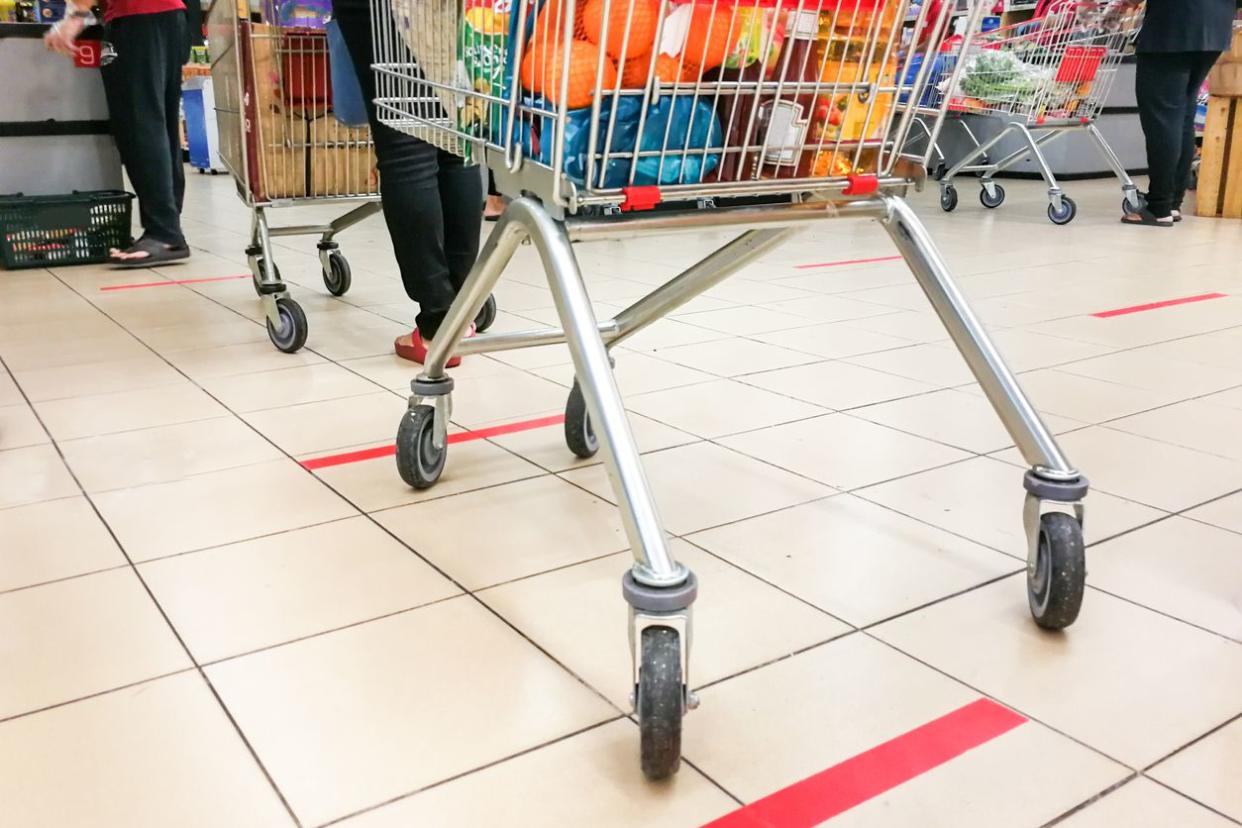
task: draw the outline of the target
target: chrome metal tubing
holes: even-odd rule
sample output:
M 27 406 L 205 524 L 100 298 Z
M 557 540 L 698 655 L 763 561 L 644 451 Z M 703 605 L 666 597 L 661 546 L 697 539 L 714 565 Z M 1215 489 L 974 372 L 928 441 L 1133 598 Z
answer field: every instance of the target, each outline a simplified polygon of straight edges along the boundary
M 1022 124 L 1013 124 L 1014 131 L 1020 131 L 1028 146 L 1013 152 L 992 165 L 992 171 L 984 176 L 989 178 L 1006 169 L 1029 154 L 1033 156 L 1050 190 L 1060 190 L 1059 185 L 1052 169 L 1042 151 L 1041 147 L 1065 134 L 1066 130 L 1062 128 L 1051 129 L 1036 137 L 1033 131 Z
M 945 174 L 941 182 L 947 184 L 959 174 L 969 168 L 973 171 L 978 168 L 971 165 L 976 159 L 985 158 L 988 152 L 1012 131 L 1013 124 L 1009 124 L 989 140 L 977 146 L 957 161 Z
M 1123 190 L 1127 195 L 1136 189 L 1134 183 L 1117 154 L 1106 140 L 1094 122 L 1086 127 L 1087 132 L 1094 141 L 1117 178 L 1121 181 Z
M 881 222 L 900 252 L 1024 458 L 1037 474 L 1052 480 L 1071 480 L 1079 478 L 1079 473 L 1066 459 L 1051 433 L 1044 424 L 954 281 L 945 262 L 926 229 L 909 205 L 903 199 L 887 198 L 887 215 Z
M 318 225 L 293 225 L 277 227 L 273 227 L 269 229 L 269 234 L 274 237 L 282 237 L 291 236 L 324 234 L 333 232 L 333 228 L 331 224 L 320 224 Z
M 548 327 L 539 329 L 491 334 L 480 334 L 459 343 L 454 352 L 459 355 L 486 353 L 566 343 L 566 336 L 562 328 Z M 610 320 L 598 324 L 598 333 L 606 344 L 617 337 L 616 321 Z

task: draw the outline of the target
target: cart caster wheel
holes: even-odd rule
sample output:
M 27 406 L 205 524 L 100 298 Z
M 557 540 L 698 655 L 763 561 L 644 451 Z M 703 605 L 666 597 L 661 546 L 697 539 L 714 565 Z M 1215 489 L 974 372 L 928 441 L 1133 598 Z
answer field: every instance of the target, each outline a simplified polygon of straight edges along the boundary
M 1054 204 L 1050 203 L 1047 211 L 1049 219 L 1055 224 L 1061 226 L 1066 225 L 1073 221 L 1076 215 L 1076 203 L 1070 198 L 1066 196 L 1061 196 L 1062 206 L 1060 211 L 1057 210 Z
M 1142 196 L 1136 193 L 1133 196 L 1127 195 L 1123 197 L 1122 206 L 1123 215 L 1137 213 L 1146 206 L 1146 201 Z
M 935 165 L 935 166 L 931 171 L 931 175 L 934 180 L 940 181 L 944 178 L 948 171 L 948 166 L 942 162 Z
M 497 314 L 497 304 L 494 295 L 489 295 L 475 318 L 475 330 L 480 333 L 485 332 L 495 321 Z
M 989 209 L 994 209 L 1002 205 L 1005 200 L 1006 193 L 1003 187 L 999 184 L 993 184 L 993 194 L 989 194 L 987 188 L 981 188 L 979 195 L 980 202 L 985 207 Z
M 676 630 L 666 627 L 649 627 L 642 630 L 641 657 L 637 693 L 637 709 L 640 731 L 641 764 L 644 775 L 650 780 L 662 780 L 677 772 L 680 762 L 682 720 L 684 714 L 683 683 L 679 635 Z
M 323 271 L 323 279 L 325 287 L 331 295 L 339 297 L 343 295 L 349 290 L 352 283 L 351 269 L 346 258 L 339 251 L 333 250 L 328 255 L 329 267 Z
M 940 198 L 940 205 L 943 211 L 948 212 L 954 211 L 958 205 L 958 194 L 955 187 L 951 185 L 942 186 Z
M 269 318 L 266 322 L 269 337 L 276 348 L 285 353 L 294 353 L 303 347 L 307 338 L 308 326 L 306 316 L 298 303 L 286 295 L 275 300 L 280 323 L 279 327 L 275 326 Z
M 1070 626 L 1079 614 L 1084 594 L 1086 571 L 1083 531 L 1077 520 L 1065 513 L 1049 513 L 1041 516 L 1035 572 L 1028 571 L 1027 587 L 1030 609 L 1036 623 L 1045 629 L 1058 630 Z
M 436 449 L 433 442 L 435 406 L 421 404 L 410 408 L 401 420 L 396 441 L 396 461 L 399 473 L 403 481 L 415 489 L 427 489 L 438 481 L 446 461 L 447 447 Z
M 576 456 L 588 460 L 597 453 L 599 446 L 598 440 L 593 430 L 584 397 L 576 380 L 567 401 L 564 425 L 564 432 L 567 445 Z
M 253 286 L 257 295 L 262 296 L 264 295 L 261 285 L 261 278 L 265 265 L 265 257 L 258 257 L 254 262 L 251 272 Z M 283 281 L 278 265 L 273 264 L 273 268 L 278 283 Z

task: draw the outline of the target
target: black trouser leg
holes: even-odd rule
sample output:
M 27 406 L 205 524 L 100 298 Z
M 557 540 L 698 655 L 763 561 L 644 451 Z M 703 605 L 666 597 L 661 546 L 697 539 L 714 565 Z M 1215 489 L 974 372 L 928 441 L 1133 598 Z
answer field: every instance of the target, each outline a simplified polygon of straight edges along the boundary
M 179 212 L 184 196 L 184 179 L 179 136 L 179 111 L 181 68 L 188 57 L 188 34 L 183 10 L 123 17 L 110 24 L 109 37 L 117 57 L 101 69 L 113 133 L 130 181 L 138 197 L 140 218 L 146 236 L 169 244 L 184 244 Z
M 1219 53 L 1213 52 L 1190 53 L 1188 83 L 1185 93 L 1186 105 L 1181 140 L 1181 153 L 1176 166 L 1173 191 L 1172 208 L 1180 211 L 1189 183 L 1191 170 L 1196 152 L 1195 127 L 1195 117 L 1198 105 L 1198 98 L 1206 77 L 1219 57 Z
M 477 168 L 435 146 L 376 122 L 375 85 L 372 64 L 371 9 L 364 3 L 334 3 L 333 13 L 348 47 L 361 84 L 376 149 L 384 213 L 406 293 L 421 307 L 415 323 L 424 337 L 433 339 L 448 309 L 477 258 L 481 225 L 482 181 Z

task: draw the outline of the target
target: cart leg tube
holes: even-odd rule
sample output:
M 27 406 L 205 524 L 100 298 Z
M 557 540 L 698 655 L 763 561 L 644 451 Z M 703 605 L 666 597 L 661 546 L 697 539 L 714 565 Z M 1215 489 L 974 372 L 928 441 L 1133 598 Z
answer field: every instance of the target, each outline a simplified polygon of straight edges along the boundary
M 988 151 L 1002 140 L 1012 129 L 1014 125 L 1010 124 L 982 145 L 979 145 L 964 156 L 948 170 L 943 178 L 941 183 L 948 183 L 977 159 L 986 158 Z
M 1132 180 L 1118 156 L 1099 130 L 1095 123 L 1087 125 L 1087 131 L 1094 141 L 1112 170 L 1121 183 L 1123 192 L 1128 197 L 1138 190 Z
M 926 294 L 945 327 L 1027 462 L 1040 477 L 1061 481 L 1077 480 L 1081 475 L 1069 463 L 1023 391 L 951 277 L 947 266 L 927 231 L 913 211 L 902 199 L 887 197 L 888 212 L 882 223 Z
M 277 272 L 272 250 L 271 237 L 265 209 L 257 206 L 254 210 L 254 225 L 262 257 L 262 267 L 258 275 L 262 294 L 262 302 L 265 314 L 268 320 L 279 329 L 283 325 L 277 308 L 276 299 L 286 291 Z
M 323 233 L 321 242 L 331 242 L 335 235 L 363 221 L 381 210 L 383 205 L 378 201 L 368 201 L 347 212 L 331 222 L 329 230 Z

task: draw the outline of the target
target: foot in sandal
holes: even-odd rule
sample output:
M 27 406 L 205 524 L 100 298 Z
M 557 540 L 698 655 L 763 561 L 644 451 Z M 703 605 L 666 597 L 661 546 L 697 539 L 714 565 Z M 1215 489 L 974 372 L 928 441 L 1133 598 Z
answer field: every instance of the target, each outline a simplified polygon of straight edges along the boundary
M 420 364 L 425 364 L 433 340 L 425 340 L 419 330 L 416 327 L 412 333 L 398 337 L 394 342 L 394 348 L 396 355 L 404 359 Z M 446 364 L 446 368 L 454 368 L 461 364 L 462 356 L 452 356 Z M 475 330 L 473 322 L 467 331 L 465 338 L 474 337 Z
M 488 195 L 484 209 L 484 220 L 491 222 L 497 221 L 504 211 L 506 205 L 505 200 L 502 196 L 496 195 Z
M 189 259 L 191 249 L 183 242 L 176 244 L 163 242 L 144 236 L 124 250 L 115 248 L 109 249 L 109 263 L 122 268 L 147 267 Z
M 1137 211 L 1126 213 L 1120 221 L 1125 224 L 1160 227 L 1172 227 L 1175 221 L 1174 217 L 1171 215 L 1159 217 L 1152 213 L 1149 208 L 1144 207 Z

